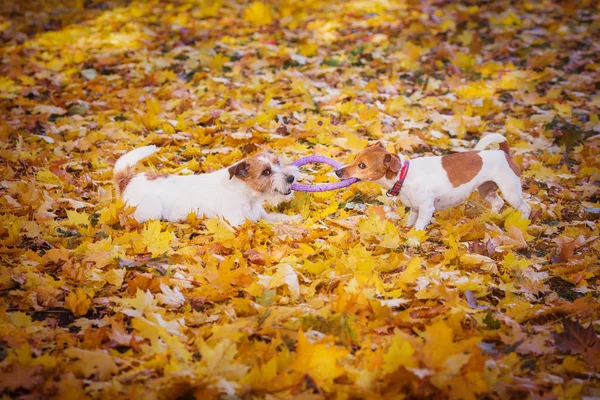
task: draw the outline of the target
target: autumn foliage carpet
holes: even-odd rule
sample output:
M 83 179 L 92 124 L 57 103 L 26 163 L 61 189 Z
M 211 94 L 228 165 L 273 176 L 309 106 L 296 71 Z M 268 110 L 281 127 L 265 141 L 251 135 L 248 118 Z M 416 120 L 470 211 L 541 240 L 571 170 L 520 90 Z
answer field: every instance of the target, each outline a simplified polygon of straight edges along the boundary
M 472 2 L 362 0 L 243 2 L 205 1 L 4 1 L 0 6 L 0 394 L 5 398 L 38 399 L 348 398 L 567 399 L 600 397 L 599 282 L 600 10 L 596 1 L 509 1 Z M 482 135 L 492 132 L 505 134 L 523 174 L 524 191 L 534 213 L 525 221 L 508 206 L 495 215 L 477 194 L 455 209 L 437 213 L 435 221 L 422 234 L 403 227 L 407 212 L 375 185 L 360 183 L 339 191 L 316 194 L 299 193 L 277 211 L 302 215 L 302 222 L 286 224 L 247 223 L 235 231 L 221 221 L 189 218 L 185 223 L 137 222 L 116 198 L 111 179 L 113 162 L 128 150 L 151 142 L 162 148 L 139 169 L 184 174 L 208 172 L 227 166 L 266 146 L 290 160 L 315 153 L 346 162 L 372 139 L 408 156 L 438 155 L 472 148 Z M 304 170 L 304 183 L 334 181 L 330 168 L 311 166 Z

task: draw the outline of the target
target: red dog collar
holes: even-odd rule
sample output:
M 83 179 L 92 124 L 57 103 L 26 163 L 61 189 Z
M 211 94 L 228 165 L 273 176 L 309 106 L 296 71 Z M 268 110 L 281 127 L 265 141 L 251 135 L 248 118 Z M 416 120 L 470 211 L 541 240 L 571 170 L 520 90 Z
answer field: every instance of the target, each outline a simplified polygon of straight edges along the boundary
M 405 179 L 409 168 L 409 164 L 410 164 L 408 160 L 407 159 L 401 169 L 399 178 L 398 179 L 394 184 L 392 188 L 387 191 L 387 196 L 390 197 L 398 196 L 402 187 L 403 183 Z

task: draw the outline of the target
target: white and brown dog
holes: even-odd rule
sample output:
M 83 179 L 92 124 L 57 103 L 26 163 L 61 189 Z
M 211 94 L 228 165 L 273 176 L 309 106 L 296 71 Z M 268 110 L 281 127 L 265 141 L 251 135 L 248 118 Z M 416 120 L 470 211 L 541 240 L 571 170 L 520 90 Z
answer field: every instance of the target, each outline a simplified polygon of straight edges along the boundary
M 152 145 L 136 149 L 119 158 L 114 167 L 114 180 L 119 193 L 125 203 L 136 208 L 134 216 L 137 221 L 142 222 L 151 219 L 159 219 L 174 222 L 183 220 L 192 212 L 200 216 L 225 218 L 233 226 L 241 225 L 245 220 L 256 221 L 262 218 L 269 222 L 281 222 L 289 220 L 288 216 L 280 214 L 267 214 L 262 206 L 264 202 L 274 205 L 291 199 L 291 187 L 298 169 L 292 166 L 282 166 L 274 153 L 263 152 L 241 161 L 230 167 L 221 169 L 211 173 L 184 176 L 167 174 L 145 173 L 133 174 L 133 165 L 156 152 L 156 146 Z
M 494 212 L 498 212 L 505 203 L 498 195 L 498 188 L 511 206 L 521 211 L 523 218 L 528 218 L 531 210 L 523 198 L 519 169 L 512 159 L 506 138 L 499 134 L 492 134 L 482 138 L 473 151 L 457 153 L 445 156 L 422 157 L 409 160 L 402 156 L 389 153 L 380 142 L 362 150 L 351 163 L 337 170 L 336 174 L 341 178 L 356 178 L 360 180 L 376 182 L 389 189 L 388 196 L 398 196 L 404 205 L 410 208 L 407 225 L 422 231 L 429 223 L 435 210 L 443 210 L 457 205 L 463 201 L 476 189 L 490 203 Z M 483 150 L 492 143 L 499 143 L 500 150 Z

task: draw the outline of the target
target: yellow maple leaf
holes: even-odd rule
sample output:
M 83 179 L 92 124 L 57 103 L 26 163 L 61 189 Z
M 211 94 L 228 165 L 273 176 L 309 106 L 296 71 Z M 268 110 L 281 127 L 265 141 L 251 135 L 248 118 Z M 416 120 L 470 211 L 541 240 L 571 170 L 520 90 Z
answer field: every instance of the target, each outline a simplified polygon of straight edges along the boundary
M 244 20 L 250 23 L 255 26 L 260 26 L 272 24 L 273 19 L 271 7 L 260 1 L 255 1 L 249 7 L 244 10 Z
M 165 253 L 171 251 L 169 244 L 174 236 L 172 232 L 164 231 L 166 232 L 161 232 L 161 221 L 155 220 L 148 222 L 143 232 L 144 242 L 149 252 L 155 257 Z
M 235 233 L 234 229 L 221 219 L 217 218 L 212 218 L 205 221 L 204 223 L 209 233 L 211 233 L 216 241 L 226 240 L 230 240 L 235 238 Z
M 233 379 L 239 379 L 246 374 L 248 367 L 244 365 L 235 362 L 235 358 L 238 352 L 236 343 L 230 339 L 225 338 L 217 342 L 213 348 L 200 338 L 197 343 L 200 352 L 202 356 L 202 361 L 206 366 L 208 370 L 211 374 L 224 376 Z
M 445 252 L 444 255 L 444 259 L 448 261 L 451 261 L 460 256 L 459 247 L 459 239 L 458 239 L 456 234 L 453 234 L 449 233 L 448 235 L 447 244 L 448 248 Z M 460 235 L 459 232 L 458 235 Z
M 396 96 L 391 100 L 386 103 L 386 112 L 392 115 L 398 115 L 406 110 L 410 103 L 405 96 Z
M 254 389 L 266 389 L 271 388 L 273 384 L 273 380 L 277 374 L 277 359 L 278 358 L 274 357 L 265 363 L 256 363 L 252 368 L 250 372 L 243 378 L 241 382 L 245 384 L 249 385 Z
M 114 255 L 115 251 L 112 244 L 112 239 L 109 237 L 96 242 L 95 243 L 85 244 L 79 247 L 78 246 L 78 250 L 85 248 L 85 254 L 84 261 L 94 262 L 99 269 L 109 264 L 114 261 Z
M 370 277 L 373 273 L 375 265 L 375 260 L 367 249 L 362 244 L 357 244 L 348 251 L 347 258 L 343 259 L 339 264 L 345 271 L 349 270 L 356 274 L 362 274 Z
M 383 373 L 391 373 L 397 370 L 401 366 L 410 368 L 414 368 L 418 367 L 418 361 L 414 356 L 415 350 L 411 343 L 406 338 L 404 334 L 400 333 L 396 333 L 392 340 L 392 342 L 387 351 L 383 356 Z
M 534 76 L 535 74 L 530 71 L 517 70 L 513 71 L 509 71 L 503 74 L 501 78 L 500 84 L 500 88 L 505 90 L 520 89 L 527 88 L 532 80 L 536 78 Z
M 84 212 L 80 213 L 76 211 L 71 210 L 67 210 L 67 215 L 68 219 L 66 223 L 71 226 L 88 225 L 89 221 L 89 215 L 88 214 Z
M 296 272 L 292 266 L 288 264 L 283 263 L 279 265 L 277 271 L 272 277 L 269 287 L 270 289 L 275 288 L 281 286 L 285 284 L 287 286 L 291 296 L 292 300 L 298 299 L 300 295 L 300 290 L 297 272 Z
M 220 0 L 201 0 L 198 9 L 198 17 L 203 18 L 212 17 L 216 17 L 221 7 L 223 2 Z
M 334 107 L 334 111 L 335 110 L 341 113 L 342 115 L 347 116 L 357 111 L 358 109 L 358 104 L 355 103 L 351 101 L 343 101 L 345 102 L 341 102 L 337 103 Z
M 146 98 L 146 105 L 148 112 L 149 113 L 155 115 L 159 114 L 161 111 L 161 105 L 159 101 L 155 98 L 153 97 L 150 97 Z
M 168 335 L 165 329 L 155 322 L 141 316 L 139 316 L 132 319 L 131 325 L 137 332 L 140 336 L 150 341 L 150 348 L 155 354 L 165 353 L 168 349 L 164 342 L 160 340 L 163 335 Z
M 419 246 L 421 242 L 422 244 L 427 238 L 427 232 L 424 230 L 416 230 L 412 227 L 409 232 L 406 235 L 407 239 L 406 244 L 412 246 Z
M 366 124 L 367 131 L 369 132 L 370 136 L 375 138 L 379 138 L 383 137 L 383 131 L 382 133 L 383 126 L 380 120 L 377 119 Z
M 569 104 L 554 103 L 553 106 L 559 113 L 560 116 L 570 118 L 572 113 L 572 108 Z
M 302 268 L 309 273 L 314 275 L 318 275 L 330 268 L 333 263 L 333 259 L 318 261 L 314 262 L 314 263 L 307 259 L 305 259 Z
M 547 179 L 556 179 L 556 171 L 543 165 L 543 163 L 539 162 L 533 162 L 525 172 L 524 170 L 523 177 L 527 177 L 532 176 L 539 181 L 543 181 Z
M 85 394 L 83 387 L 83 380 L 77 379 L 72 372 L 62 375 L 57 383 L 58 395 L 54 398 L 59 399 L 78 399 L 87 400 L 91 398 Z
M 0 77 L 0 93 L 1 91 L 3 95 L 10 93 L 8 92 L 14 92 L 18 91 L 18 86 L 15 81 L 3 76 L 4 77 Z M 5 97 L 3 98 L 7 98 L 9 97 Z
M 415 282 L 421 273 L 421 267 L 422 257 L 413 257 L 409 262 L 406 268 L 402 274 L 399 279 L 399 283 L 403 284 L 405 287 L 407 284 L 411 284 Z
M 8 232 L 8 241 L 6 241 L 6 244 L 14 244 L 20 242 L 20 233 L 23 226 L 24 218 L 18 218 L 14 219 L 9 217 L 2 221 L 4 226 L 5 225 Z
M 380 246 L 388 248 L 397 248 L 400 244 L 399 234 L 397 229 L 388 219 L 380 217 L 377 213 L 373 212 L 369 217 L 361 220 L 358 224 L 358 231 L 360 235 L 366 239 L 370 239 L 374 238 L 378 240 Z
M 318 47 L 317 43 L 311 42 L 309 43 L 303 44 L 299 46 L 299 51 L 301 55 L 307 57 L 311 57 L 317 54 L 318 48 Z
M 210 68 L 217 70 L 221 70 L 225 64 L 225 63 L 229 62 L 230 59 L 226 56 L 221 53 L 217 53 L 212 59 L 209 64 Z
M 504 227 L 507 231 L 511 226 L 516 228 L 521 231 L 525 240 L 529 241 L 533 239 L 534 237 L 526 232 L 531 222 L 529 219 L 523 219 L 521 211 L 515 211 L 510 214 L 505 220 Z
M 468 361 L 470 355 L 466 354 L 459 354 L 464 352 L 479 343 L 480 338 L 475 336 L 465 340 L 457 342 L 454 341 L 454 331 L 449 327 L 445 321 L 441 320 L 426 328 L 422 335 L 425 341 L 423 348 L 423 361 L 428 367 L 435 370 L 442 371 L 452 367 L 452 363 L 446 360 L 450 361 L 452 356 L 468 356 L 464 362 Z
M 98 380 L 105 380 L 118 371 L 117 365 L 111 356 L 105 352 L 100 350 L 96 351 L 92 351 L 76 348 L 68 348 L 63 352 L 67 357 L 79 359 L 77 361 L 70 364 L 70 366 L 73 370 L 81 372 L 83 376 L 88 377 L 94 374 Z
M 486 256 L 474 253 L 472 254 L 464 254 L 460 256 L 460 260 L 461 264 L 466 265 L 482 265 L 486 264 L 495 263 L 496 262 L 492 259 Z
M 453 61 L 454 64 L 464 71 L 472 71 L 476 63 L 475 57 L 471 54 L 459 53 L 457 53 Z M 464 32 L 467 33 L 467 31 Z
M 39 170 L 36 175 L 36 180 L 43 183 L 47 183 L 57 185 L 62 185 L 62 182 L 59 177 L 46 168 Z
M 363 149 L 367 146 L 368 142 L 366 139 L 363 139 L 352 133 L 348 132 L 344 134 L 344 139 L 345 137 L 346 141 L 343 146 L 348 149 L 354 151 L 359 151 Z
M 24 327 L 29 326 L 32 324 L 32 320 L 30 316 L 25 313 L 21 312 L 13 312 L 7 314 L 7 318 L 10 323 L 16 327 Z
M 73 312 L 76 316 L 80 316 L 85 315 L 88 311 L 91 305 L 91 299 L 87 295 L 83 289 L 77 288 L 76 292 L 70 292 L 65 301 L 65 307 Z
M 465 99 L 477 99 L 479 98 L 484 99 L 492 97 L 496 92 L 495 88 L 488 83 L 484 81 L 478 82 L 472 82 L 459 87 L 455 89 L 455 93 Z
M 501 264 L 505 267 L 512 269 L 524 269 L 528 267 L 534 263 L 530 260 L 526 259 L 518 259 L 512 251 L 509 251 L 505 256 Z
M 505 130 L 509 133 L 511 133 L 517 135 L 522 135 L 522 131 L 525 130 L 525 120 L 516 119 L 516 118 L 509 117 L 505 122 Z
M 126 270 L 124 269 L 120 269 L 112 268 L 104 275 L 104 280 L 105 278 L 106 282 L 112 285 L 114 285 L 118 287 L 122 285 L 124 278 Z
M 134 298 L 111 297 L 110 300 L 125 307 L 130 308 L 123 311 L 128 315 L 136 315 L 134 316 L 142 315 L 144 312 L 154 310 L 154 298 L 151 292 L 148 290 L 144 292 L 142 289 L 137 288 L 136 295 Z
M 304 333 L 299 330 L 296 357 L 292 363 L 291 368 L 296 371 L 308 375 L 320 386 L 329 391 L 333 385 L 333 380 L 341 376 L 345 373 L 344 367 L 338 364 L 338 360 L 348 354 L 347 350 L 329 343 L 313 343 L 309 342 Z

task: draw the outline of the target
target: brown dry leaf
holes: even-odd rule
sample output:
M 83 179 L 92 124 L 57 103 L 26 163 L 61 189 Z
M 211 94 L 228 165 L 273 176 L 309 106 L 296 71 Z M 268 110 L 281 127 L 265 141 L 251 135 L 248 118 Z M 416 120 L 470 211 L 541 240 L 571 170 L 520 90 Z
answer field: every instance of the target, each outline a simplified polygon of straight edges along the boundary
M 563 325 L 564 332 L 560 333 L 553 332 L 556 348 L 560 351 L 575 354 L 581 354 L 588 365 L 596 367 L 600 367 L 600 339 L 595 332 L 592 323 L 586 329 L 578 322 L 565 319 Z
M 3 391 L 14 392 L 20 389 L 30 390 L 40 383 L 44 380 L 43 376 L 39 375 L 42 369 L 40 366 L 30 367 L 23 366 L 20 364 L 15 364 L 10 372 L 0 372 L 0 389 Z

